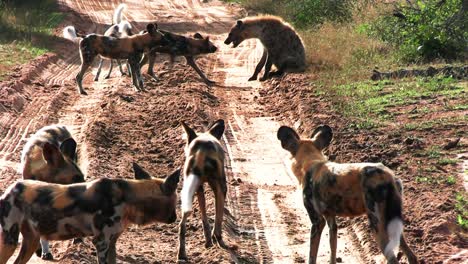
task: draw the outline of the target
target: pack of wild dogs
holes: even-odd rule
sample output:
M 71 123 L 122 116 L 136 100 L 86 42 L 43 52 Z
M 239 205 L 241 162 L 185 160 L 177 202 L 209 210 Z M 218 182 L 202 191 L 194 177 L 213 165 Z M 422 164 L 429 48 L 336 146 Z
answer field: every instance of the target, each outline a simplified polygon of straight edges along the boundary
M 130 224 L 143 225 L 157 222 L 170 224 L 177 220 L 177 187 L 182 173 L 184 182 L 181 191 L 181 219 L 179 223 L 178 262 L 188 261 L 186 250 L 186 222 L 192 211 L 193 197 L 197 195 L 206 247 L 211 247 L 213 243 L 224 249 L 235 250 L 238 246 L 226 244 L 222 236 L 222 228 L 227 186 L 225 167 L 225 152 L 220 142 L 225 129 L 224 120 L 217 120 L 202 133 L 198 133 L 185 123 L 180 123 L 186 137 L 184 166 L 164 178 L 154 177 L 136 163 L 133 163 L 134 179 L 103 178 L 87 182 L 77 163 L 77 143 L 67 128 L 62 125 L 52 125 L 44 127 L 31 136 L 25 145 L 21 157 L 22 179 L 14 183 L 6 189 L 0 199 L 0 264 L 6 263 L 15 251 L 19 242 L 19 233 L 23 236 L 20 251 L 14 263 L 27 263 L 34 253 L 46 260 L 53 260 L 48 240 L 64 240 L 91 237 L 95 248 L 98 263 L 116 263 L 116 241 Z M 337 231 L 336 217 L 353 217 L 366 214 L 380 249 L 389 263 L 398 263 L 394 250 L 399 246 L 411 264 L 418 263 L 417 258 L 406 242 L 403 231 L 402 183 L 391 170 L 380 163 L 337 163 L 329 161 L 322 151 L 332 142 L 333 132 L 329 126 L 321 125 L 315 129 L 310 138 L 301 138 L 294 129 L 284 126 L 278 128 L 277 137 L 282 147 L 291 154 L 291 170 L 298 180 L 303 191 L 303 201 L 312 225 L 310 235 L 309 263 L 316 263 L 321 234 L 326 222 L 329 228 L 331 253 L 329 263 L 336 263 Z M 133 35 L 131 23 L 121 19 L 125 5 L 120 5 L 114 11 L 113 24 L 103 35 L 93 34 L 85 36 L 77 33 L 73 25 L 64 28 L 64 37 L 79 42 L 81 69 L 76 77 L 79 93 L 86 94 L 82 86 L 83 76 L 98 54 L 101 58 L 95 80 L 99 78 L 104 58 L 110 60 L 110 67 L 106 79 L 110 76 L 114 62 L 118 63 L 122 76 L 127 74 L 121 66 L 125 63 L 137 91 L 144 90 L 140 68 L 149 62 L 148 74 L 156 79 L 153 69 L 157 52 L 169 54 L 172 61 L 174 56 L 184 56 L 187 62 L 208 85 L 212 83 L 198 67 L 194 60 L 196 56 L 215 52 L 217 48 L 209 39 L 198 34 L 188 37 L 161 30 L 153 23 L 147 25 L 146 30 Z M 246 18 L 235 23 L 224 43 L 236 47 L 246 39 L 259 38 L 264 47 L 264 52 L 249 81 L 256 80 L 260 71 L 264 68 L 263 80 L 287 72 L 302 71 L 306 68 L 304 47 L 299 36 L 292 27 L 278 18 L 268 16 Z M 212 189 L 215 199 L 215 222 L 212 230 L 208 221 L 204 189 L 205 182 Z M 270 72 L 274 64 L 276 71 Z

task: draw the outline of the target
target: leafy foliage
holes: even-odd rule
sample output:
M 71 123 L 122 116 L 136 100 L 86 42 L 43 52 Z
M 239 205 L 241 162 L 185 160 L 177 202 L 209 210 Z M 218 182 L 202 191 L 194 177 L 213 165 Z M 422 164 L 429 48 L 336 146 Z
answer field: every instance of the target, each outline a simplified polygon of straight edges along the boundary
M 463 0 L 411 0 L 413 1 L 396 2 L 393 14 L 388 14 L 378 18 L 373 24 L 364 26 L 372 35 L 379 37 L 382 40 L 392 44 L 397 47 L 399 59 L 408 62 L 413 62 L 422 60 L 428 61 L 440 58 L 452 60 L 453 59 L 466 57 L 467 53 L 468 33 L 467 28 L 468 22 Z

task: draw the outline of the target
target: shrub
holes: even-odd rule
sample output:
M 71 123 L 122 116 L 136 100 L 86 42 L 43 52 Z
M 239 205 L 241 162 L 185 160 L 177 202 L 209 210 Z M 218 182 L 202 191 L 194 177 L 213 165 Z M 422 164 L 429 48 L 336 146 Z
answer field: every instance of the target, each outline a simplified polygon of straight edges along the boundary
M 372 24 L 368 25 L 369 33 L 395 46 L 398 50 L 397 55 L 399 59 L 406 62 L 429 61 L 440 58 L 451 60 L 459 58 L 466 59 L 468 35 L 467 27 L 468 23 L 465 7 L 466 3 L 462 3 L 463 0 L 410 0 L 412 1 L 396 2 L 393 12 L 380 17 Z

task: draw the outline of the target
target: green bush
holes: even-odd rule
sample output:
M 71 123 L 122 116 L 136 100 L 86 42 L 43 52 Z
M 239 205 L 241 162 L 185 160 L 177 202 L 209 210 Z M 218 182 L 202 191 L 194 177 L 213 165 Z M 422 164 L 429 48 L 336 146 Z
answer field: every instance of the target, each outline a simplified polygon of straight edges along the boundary
M 379 37 L 383 41 L 393 44 L 398 51 L 397 55 L 400 60 L 407 62 L 430 61 L 436 59 L 465 59 L 467 54 L 468 33 L 467 28 L 468 22 L 463 0 L 411 0 L 413 1 L 398 2 L 395 6 L 394 12 L 380 17 L 372 24 L 368 25 L 369 34 Z

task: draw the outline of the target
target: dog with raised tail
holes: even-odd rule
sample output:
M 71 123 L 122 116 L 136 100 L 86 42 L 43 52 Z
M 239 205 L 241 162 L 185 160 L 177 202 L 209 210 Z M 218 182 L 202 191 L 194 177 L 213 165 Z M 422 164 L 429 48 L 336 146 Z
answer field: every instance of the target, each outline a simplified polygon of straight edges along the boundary
M 298 180 L 303 190 L 303 201 L 312 224 L 310 236 L 309 264 L 315 264 L 316 260 L 322 231 L 326 222 L 329 227 L 331 252 L 330 263 L 336 263 L 337 232 L 336 216 L 347 217 L 354 217 L 367 214 L 371 229 L 376 236 L 380 249 L 387 259 L 387 263 L 394 264 L 399 263 L 393 251 L 399 246 L 405 254 L 410 264 L 418 263 L 417 258 L 406 242 L 403 233 L 403 222 L 402 185 L 400 180 L 395 178 L 394 174 L 391 170 L 380 163 L 337 163 L 329 161 L 322 151 L 329 146 L 333 136 L 332 129 L 325 124 L 315 129 L 310 139 L 302 139 L 292 128 L 285 126 L 280 127 L 277 133 L 277 138 L 281 141 L 281 146 L 291 154 L 291 170 Z
M 208 130 L 204 133 L 197 135 L 197 133 L 183 122 L 181 124 L 187 136 L 187 143 L 185 149 L 185 154 L 186 158 L 183 171 L 184 177 L 184 182 L 181 194 L 181 202 L 182 218 L 179 227 L 179 237 L 178 262 L 188 261 L 185 248 L 186 234 L 186 221 L 192 210 L 193 197 L 196 193 L 198 199 L 202 220 L 203 228 L 205 239 L 205 247 L 211 247 L 214 241 L 220 247 L 226 249 L 234 249 L 237 247 L 226 245 L 222 238 L 222 226 L 225 200 L 227 189 L 226 176 L 224 168 L 225 157 L 223 149 L 219 141 L 224 133 L 225 126 L 223 120 L 218 120 L 210 126 Z M 215 195 L 215 218 L 214 229 L 210 235 L 210 226 L 206 211 L 206 204 L 204 190 L 204 183 L 208 183 Z
M 114 11 L 113 18 L 113 24 L 110 28 L 105 31 L 104 36 L 108 36 L 112 37 L 117 38 L 127 37 L 133 35 L 132 28 L 131 24 L 127 21 L 122 19 L 122 12 L 126 9 L 127 5 L 123 4 L 118 5 Z M 98 81 L 104 59 L 105 58 L 101 57 L 97 72 L 94 81 Z M 110 78 L 114 63 L 114 59 L 110 59 L 110 65 L 108 73 L 105 77 L 105 79 Z M 120 72 L 123 76 L 127 74 L 123 71 L 121 61 L 117 59 L 116 61 L 119 67 Z M 129 66 L 127 63 L 127 69 Z
M 97 55 L 105 58 L 127 60 L 130 66 L 133 84 L 137 91 L 144 91 L 143 82 L 140 70 L 139 63 L 144 52 L 159 46 L 165 46 L 173 44 L 158 30 L 157 24 L 148 24 L 146 28 L 147 32 L 143 34 L 138 34 L 120 38 L 95 34 L 91 34 L 84 36 L 78 36 L 74 27 L 70 26 L 66 27 L 63 32 L 64 37 L 68 39 L 79 43 L 79 49 L 81 60 L 80 72 L 75 76 L 79 93 L 85 95 L 87 94 L 82 85 L 83 76 L 94 60 Z

